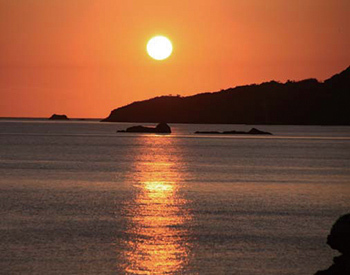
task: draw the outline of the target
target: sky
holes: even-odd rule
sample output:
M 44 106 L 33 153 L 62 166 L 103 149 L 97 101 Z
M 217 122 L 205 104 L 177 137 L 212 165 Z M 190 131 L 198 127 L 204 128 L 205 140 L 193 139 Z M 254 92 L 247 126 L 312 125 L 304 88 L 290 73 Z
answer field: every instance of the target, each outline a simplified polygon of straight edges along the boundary
M 0 117 L 50 117 L 53 113 L 64 114 L 73 118 L 102 118 L 108 116 L 112 109 L 137 101 L 169 94 L 185 96 L 203 92 L 217 91 L 236 86 L 273 80 L 282 81 L 316 78 L 322 81 L 350 66 L 350 0 L 151 0 L 0 0 Z M 164 35 L 173 42 L 173 53 L 167 60 L 157 61 L 149 57 L 146 51 L 147 41 L 155 35 Z

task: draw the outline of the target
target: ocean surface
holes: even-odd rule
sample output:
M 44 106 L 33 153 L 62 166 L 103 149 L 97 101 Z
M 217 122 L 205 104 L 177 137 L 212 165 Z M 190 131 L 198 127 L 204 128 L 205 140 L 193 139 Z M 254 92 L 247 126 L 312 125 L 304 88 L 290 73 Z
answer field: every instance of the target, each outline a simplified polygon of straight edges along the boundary
M 326 246 L 326 238 L 332 225 L 340 215 L 350 212 L 350 127 L 327 126 L 254 126 L 261 130 L 273 132 L 274 136 L 241 136 L 195 135 L 197 130 L 248 130 L 253 126 L 241 125 L 198 125 L 170 124 L 174 133 L 170 135 L 115 133 L 120 130 L 135 124 L 88 121 L 55 122 L 42 120 L 2 120 L 0 127 L 0 274 L 218 274 L 261 275 L 313 274 L 318 270 L 327 268 L 338 253 Z

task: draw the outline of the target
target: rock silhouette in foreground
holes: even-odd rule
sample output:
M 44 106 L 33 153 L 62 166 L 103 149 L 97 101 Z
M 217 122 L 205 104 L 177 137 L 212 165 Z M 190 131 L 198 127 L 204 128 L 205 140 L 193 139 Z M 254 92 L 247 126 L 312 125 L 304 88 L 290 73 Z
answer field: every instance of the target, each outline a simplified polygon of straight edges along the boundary
M 272 133 L 259 130 L 260 129 L 253 128 L 247 132 L 243 131 L 238 131 L 232 130 L 234 131 L 225 131 L 221 132 L 217 131 L 196 131 L 195 134 L 220 134 L 237 135 L 272 135 Z
M 330 234 L 327 239 L 327 243 L 331 248 L 339 251 L 342 255 L 333 258 L 333 263 L 327 270 L 318 271 L 315 275 L 350 275 L 350 213 L 340 217 L 335 223 L 332 227 Z
M 169 134 L 171 133 L 171 129 L 169 125 L 165 123 L 160 123 L 155 127 L 147 127 L 139 125 L 140 126 L 134 126 L 130 127 L 125 130 L 120 130 L 116 132 L 123 132 L 142 133 L 156 133 Z
M 51 120 L 69 120 L 69 119 L 66 115 L 62 115 L 54 114 L 48 119 Z

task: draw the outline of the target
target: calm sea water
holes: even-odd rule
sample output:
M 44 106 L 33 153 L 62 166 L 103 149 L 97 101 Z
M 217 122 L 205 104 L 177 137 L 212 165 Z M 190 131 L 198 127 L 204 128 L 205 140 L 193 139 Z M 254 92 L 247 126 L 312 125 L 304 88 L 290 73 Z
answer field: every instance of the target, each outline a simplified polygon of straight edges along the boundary
M 328 232 L 336 219 L 350 210 L 350 127 L 290 126 L 257 126 L 262 130 L 273 132 L 274 136 L 263 137 L 241 136 L 199 136 L 192 133 L 198 130 L 250 130 L 250 125 L 171 125 L 174 133 L 169 135 L 115 133 L 117 129 L 124 129 L 131 124 L 114 124 L 84 121 L 76 122 L 20 121 L 0 120 L 0 274 L 237 274 L 241 275 L 266 274 L 312 274 L 329 266 L 337 253 L 325 245 Z

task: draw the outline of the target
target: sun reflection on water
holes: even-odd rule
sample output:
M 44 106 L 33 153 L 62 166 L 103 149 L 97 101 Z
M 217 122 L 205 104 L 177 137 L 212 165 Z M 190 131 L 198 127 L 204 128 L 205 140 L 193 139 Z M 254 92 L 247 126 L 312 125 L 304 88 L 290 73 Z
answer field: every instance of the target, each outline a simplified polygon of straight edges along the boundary
M 191 218 L 186 208 L 186 200 L 180 196 L 179 191 L 182 174 L 179 162 L 179 156 L 173 152 L 174 148 L 173 139 L 147 137 L 146 142 L 150 142 L 149 153 L 143 152 L 136 161 L 135 166 L 136 173 L 133 176 L 136 181 L 134 185 L 136 191 L 136 195 L 133 202 L 130 203 L 127 210 L 129 222 L 127 233 L 127 239 L 125 253 L 125 267 L 124 269 L 126 274 L 175 274 L 181 272 L 186 264 L 188 257 L 188 245 L 186 239 L 186 234 L 185 223 Z M 149 159 L 154 157 L 155 161 Z

